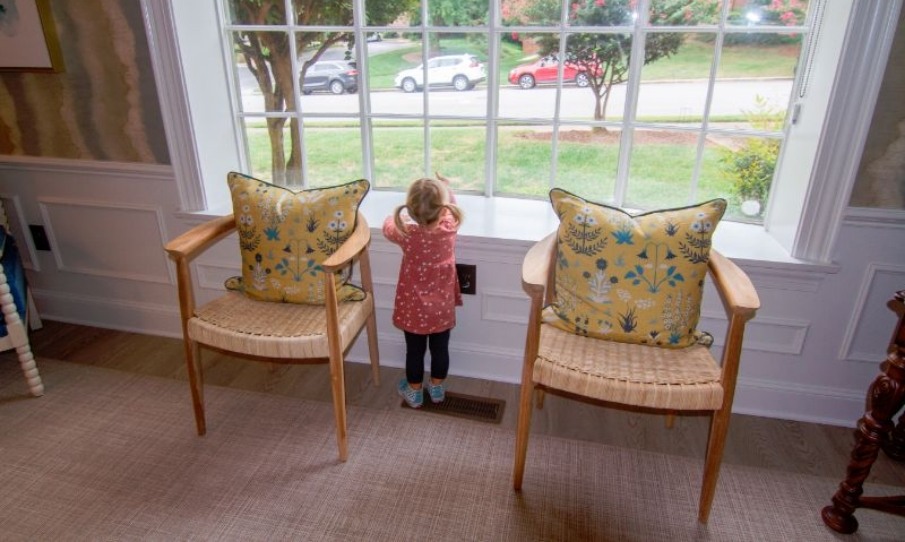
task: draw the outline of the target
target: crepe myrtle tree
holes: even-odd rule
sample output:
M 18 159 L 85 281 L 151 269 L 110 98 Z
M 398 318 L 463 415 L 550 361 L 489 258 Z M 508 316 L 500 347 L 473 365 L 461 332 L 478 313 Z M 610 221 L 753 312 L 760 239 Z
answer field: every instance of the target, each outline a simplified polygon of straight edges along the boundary
M 588 76 L 588 87 L 595 97 L 594 120 L 601 121 L 606 119 L 607 106 L 613 86 L 625 82 L 627 78 L 631 59 L 632 39 L 630 33 L 576 33 L 567 35 L 565 57 Z M 568 22 L 572 27 L 593 27 L 605 29 L 617 26 L 632 26 L 638 0 L 583 0 L 569 3 Z M 659 25 L 688 25 L 700 22 L 716 22 L 718 5 L 708 0 L 655 0 L 650 3 L 650 22 Z M 651 32 L 645 36 L 644 65 L 675 54 L 680 48 L 685 38 L 682 34 Z M 537 21 L 558 21 L 561 3 L 548 0 L 539 0 L 527 9 L 528 17 Z M 552 34 L 534 35 L 541 55 L 557 54 L 560 46 L 560 35 Z
M 289 34 L 282 31 L 241 30 L 233 33 L 233 43 L 262 91 L 266 111 L 295 111 L 298 97 L 294 92 Z M 302 159 L 301 144 L 298 134 L 298 119 L 267 117 L 266 122 L 271 150 L 272 179 L 275 184 L 301 186 Z M 296 25 L 321 25 L 344 26 L 353 24 L 352 3 L 346 1 L 292 0 Z M 245 25 L 278 25 L 287 23 L 284 0 L 229 0 L 230 12 L 235 23 Z M 301 60 L 301 79 L 310 66 L 332 47 L 343 45 L 350 49 L 353 43 L 353 34 L 344 32 L 296 32 L 296 54 Z M 369 25 L 387 25 L 409 9 L 414 0 L 367 0 L 366 5 L 366 20 Z M 290 124 L 288 156 L 286 150 L 284 128 L 288 120 Z

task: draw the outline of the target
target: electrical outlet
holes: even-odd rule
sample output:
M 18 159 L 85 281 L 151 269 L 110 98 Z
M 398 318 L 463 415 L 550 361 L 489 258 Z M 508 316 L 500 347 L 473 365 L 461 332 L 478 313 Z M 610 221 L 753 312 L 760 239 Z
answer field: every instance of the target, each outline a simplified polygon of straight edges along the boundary
M 456 264 L 456 269 L 460 286 L 460 290 L 461 294 L 476 295 L 476 265 L 468 264 Z
M 29 225 L 29 229 L 31 234 L 35 250 L 40 251 L 51 251 L 50 243 L 43 225 Z

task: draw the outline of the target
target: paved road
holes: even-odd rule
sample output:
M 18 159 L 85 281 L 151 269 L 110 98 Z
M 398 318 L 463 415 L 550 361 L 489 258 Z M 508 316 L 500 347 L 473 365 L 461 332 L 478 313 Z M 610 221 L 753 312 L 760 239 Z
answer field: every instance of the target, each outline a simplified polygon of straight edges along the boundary
M 706 88 L 702 83 L 689 82 L 643 84 L 640 91 L 638 116 L 699 116 L 703 111 Z M 716 85 L 711 115 L 739 114 L 754 107 L 756 96 L 762 96 L 774 107 L 784 111 L 792 88 L 792 80 L 724 81 Z M 556 88 L 537 88 L 526 90 L 508 85 L 500 90 L 500 116 L 517 118 L 547 118 L 552 116 L 556 98 Z M 470 91 L 443 90 L 430 92 L 428 106 L 432 114 L 463 116 L 484 116 L 487 108 L 487 89 L 483 84 Z M 370 96 L 372 111 L 377 114 L 405 112 L 420 113 L 424 111 L 424 96 L 421 92 L 408 94 L 398 90 L 372 92 Z M 326 93 L 315 93 L 301 98 L 302 110 L 312 113 L 356 113 L 360 110 L 359 94 L 334 95 Z M 586 88 L 564 87 L 560 101 L 562 118 L 591 119 L 593 114 L 594 98 L 592 91 Z M 621 116 L 624 106 L 625 86 L 620 84 L 613 91 L 606 111 L 612 116 Z M 243 105 L 247 112 L 259 112 L 263 110 L 262 97 L 253 90 L 243 93 Z

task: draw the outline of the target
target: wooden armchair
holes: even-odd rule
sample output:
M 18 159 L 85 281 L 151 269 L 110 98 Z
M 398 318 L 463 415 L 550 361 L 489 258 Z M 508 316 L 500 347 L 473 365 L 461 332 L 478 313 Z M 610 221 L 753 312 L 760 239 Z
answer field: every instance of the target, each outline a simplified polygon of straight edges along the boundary
M 347 460 L 347 445 L 344 374 L 344 355 L 363 328 L 367 328 L 368 344 L 374 382 L 379 385 L 379 362 L 373 289 L 369 259 L 370 230 L 364 217 L 359 213 L 355 230 L 349 238 L 323 263 L 326 301 L 324 305 L 312 305 L 259 301 L 251 299 L 240 292 L 232 291 L 200 307 L 196 307 L 190 268 L 190 262 L 216 242 L 235 230 L 235 221 L 232 215 L 212 220 L 196 227 L 169 242 L 165 248 L 176 264 L 179 297 L 187 367 L 198 434 L 203 435 L 206 431 L 204 407 L 201 350 L 202 346 L 252 359 L 286 363 L 329 363 L 339 456 L 341 461 Z M 355 263 L 359 264 L 362 286 L 366 296 L 364 300 L 338 303 L 333 281 L 334 275 Z
M 670 417 L 677 411 L 712 411 L 699 508 L 699 522 L 707 523 L 714 494 L 731 413 L 745 326 L 759 307 L 759 299 L 747 275 L 732 262 L 711 249 L 708 269 L 722 301 L 729 322 L 720 365 L 712 357 L 707 347 L 697 344 L 680 349 L 620 343 L 576 335 L 542 322 L 541 313 L 544 306 L 552 301 L 555 269 L 556 232 L 531 247 L 524 260 L 522 271 L 523 288 L 531 299 L 531 305 L 523 365 L 513 478 L 514 488 L 519 491 L 522 486 L 531 420 L 532 396 L 537 390 L 538 408 L 542 408 L 544 390 L 611 405 L 617 404 L 667 412 Z

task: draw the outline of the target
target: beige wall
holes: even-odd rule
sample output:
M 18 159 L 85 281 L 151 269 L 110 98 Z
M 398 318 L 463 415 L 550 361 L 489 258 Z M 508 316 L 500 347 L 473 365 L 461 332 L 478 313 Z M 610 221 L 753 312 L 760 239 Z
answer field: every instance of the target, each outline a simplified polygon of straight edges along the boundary
M 900 15 L 896 34 L 873 117 L 870 130 L 850 202 L 851 206 L 896 209 L 905 209 L 905 72 L 902 68 L 905 63 L 905 9 Z
M 50 0 L 64 60 L 64 72 L 57 74 L 27 73 L 0 73 L 0 154 L 159 164 L 169 164 L 165 134 L 138 0 Z

